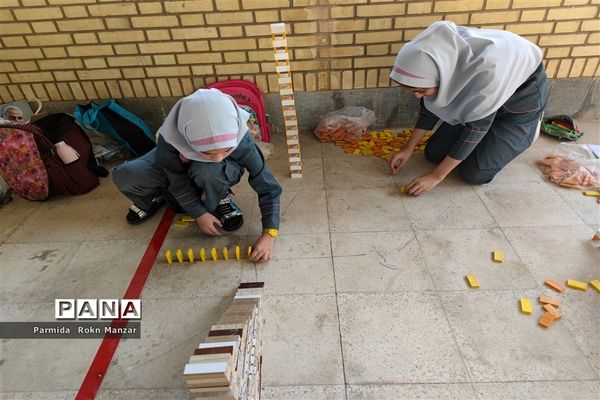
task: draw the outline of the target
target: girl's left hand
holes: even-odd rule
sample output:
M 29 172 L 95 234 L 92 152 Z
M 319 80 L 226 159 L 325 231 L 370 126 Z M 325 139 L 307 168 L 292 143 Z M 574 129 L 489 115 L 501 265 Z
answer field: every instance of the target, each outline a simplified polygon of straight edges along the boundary
M 254 244 L 249 260 L 253 262 L 265 262 L 272 258 L 272 254 L 273 248 L 274 238 L 267 234 L 262 234 L 257 240 Z
M 442 179 L 432 173 L 430 173 L 415 179 L 408 185 L 407 189 L 407 193 L 411 195 L 416 196 L 426 193 L 432 189 L 442 181 Z

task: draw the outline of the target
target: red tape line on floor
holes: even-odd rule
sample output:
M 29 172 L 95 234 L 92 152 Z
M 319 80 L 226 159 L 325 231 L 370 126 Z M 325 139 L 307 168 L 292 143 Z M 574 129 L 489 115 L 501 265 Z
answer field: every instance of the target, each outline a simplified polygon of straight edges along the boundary
M 152 237 L 123 297 L 125 299 L 139 299 L 148 277 L 155 262 L 158 254 L 175 216 L 175 214 L 171 209 L 167 207 Z M 100 387 L 111 362 L 118 346 L 120 338 L 111 338 L 105 337 L 102 341 L 75 398 L 77 400 L 83 400 L 94 399 Z M 125 321 L 119 320 L 113 320 L 113 325 L 119 325 Z

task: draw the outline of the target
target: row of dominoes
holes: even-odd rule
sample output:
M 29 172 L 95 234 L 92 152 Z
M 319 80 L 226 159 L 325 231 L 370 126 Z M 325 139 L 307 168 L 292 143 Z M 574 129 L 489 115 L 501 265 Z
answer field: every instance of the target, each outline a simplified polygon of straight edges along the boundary
M 260 307 L 264 286 L 263 282 L 241 283 L 229 307 L 216 324 L 212 326 L 204 342 L 199 344 L 185 366 L 183 375 L 190 391 L 196 398 L 209 399 L 253 400 L 260 398 L 260 371 L 262 359 L 261 355 L 262 319 Z
M 216 248 L 211 248 L 208 254 L 204 248 L 199 248 L 198 257 L 196 258 L 194 250 L 192 248 L 188 248 L 185 254 L 184 254 L 182 249 L 176 249 L 174 253 L 169 249 L 166 250 L 164 255 L 167 263 L 172 264 L 176 261 L 181 264 L 185 262 L 193 263 L 194 261 L 206 262 L 209 258 L 213 261 L 234 259 L 239 260 L 243 257 L 241 246 L 235 246 L 234 253 L 230 255 L 228 247 L 222 247 L 222 258 L 219 258 L 219 254 Z M 250 256 L 252 252 L 252 247 L 248 246 L 245 253 L 246 258 Z
M 286 27 L 284 23 L 271 23 L 272 40 L 274 51 L 275 69 L 277 74 L 286 135 L 286 140 L 288 151 L 288 158 L 291 178 L 302 178 L 302 166 L 299 137 L 299 131 L 290 65 L 286 32 Z

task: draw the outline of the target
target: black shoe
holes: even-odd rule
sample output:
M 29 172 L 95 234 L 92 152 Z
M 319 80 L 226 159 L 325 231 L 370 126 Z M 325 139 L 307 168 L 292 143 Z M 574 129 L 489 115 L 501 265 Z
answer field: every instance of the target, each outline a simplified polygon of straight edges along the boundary
M 140 208 L 134 204 L 130 206 L 126 219 L 129 224 L 136 225 L 142 223 L 156 213 L 166 202 L 162 199 L 157 201 L 153 201 L 150 209 L 145 210 Z
M 231 199 L 228 194 L 228 196 L 221 200 L 214 213 L 220 220 L 222 224 L 222 228 L 227 231 L 233 231 L 239 229 L 243 224 L 243 216 L 241 210 Z

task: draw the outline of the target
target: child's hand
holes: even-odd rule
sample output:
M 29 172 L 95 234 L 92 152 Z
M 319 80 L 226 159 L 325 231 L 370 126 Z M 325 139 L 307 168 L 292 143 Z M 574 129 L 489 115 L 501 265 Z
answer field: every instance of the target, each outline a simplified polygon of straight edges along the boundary
M 221 233 L 217 227 L 222 227 L 221 223 L 212 213 L 206 212 L 200 216 L 195 219 L 196 222 L 201 231 L 207 234 L 217 236 L 221 235 Z
M 255 262 L 265 262 L 269 260 L 272 256 L 274 238 L 267 234 L 262 234 L 257 240 L 254 244 L 249 260 Z
M 400 152 L 393 154 L 390 160 L 388 165 L 390 170 L 392 174 L 396 174 L 405 166 L 413 152 L 405 150 Z

